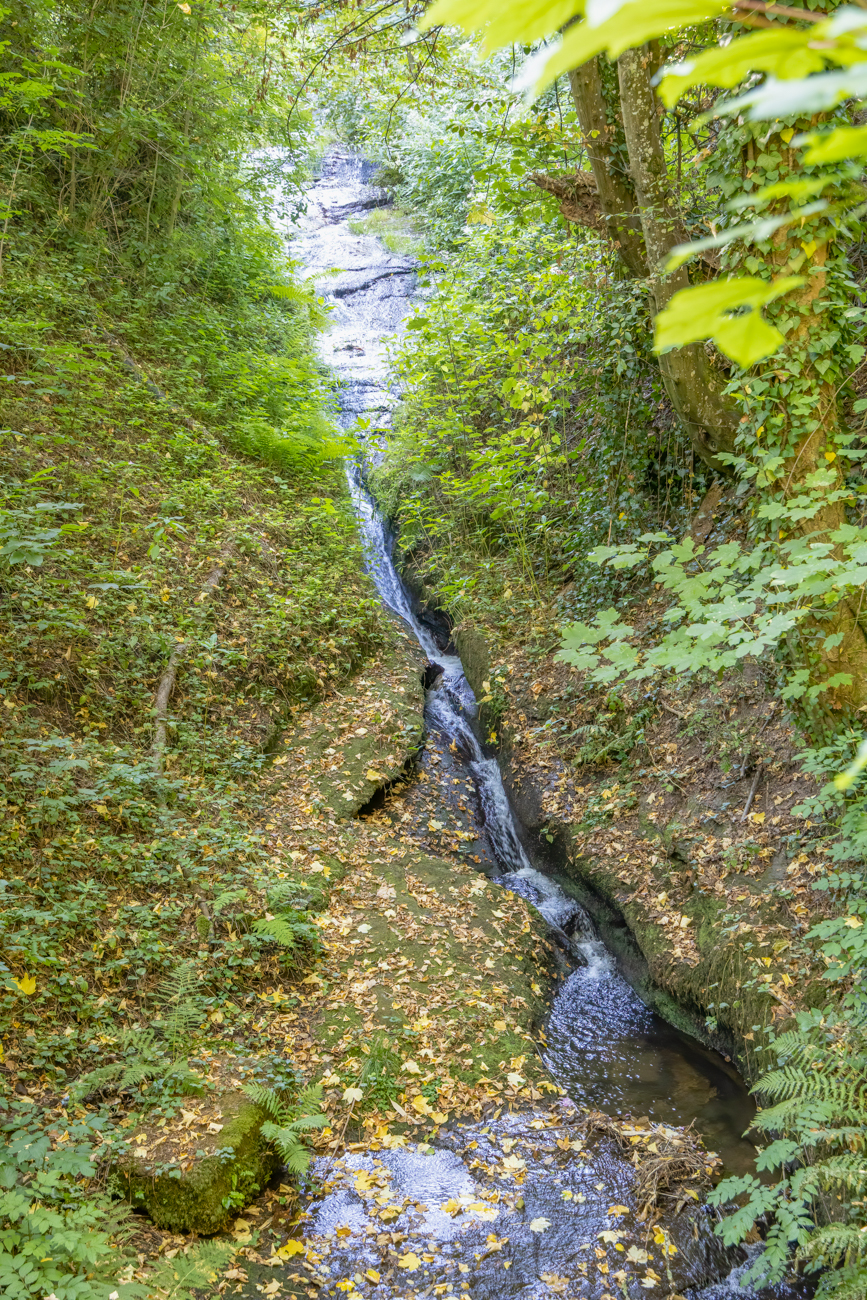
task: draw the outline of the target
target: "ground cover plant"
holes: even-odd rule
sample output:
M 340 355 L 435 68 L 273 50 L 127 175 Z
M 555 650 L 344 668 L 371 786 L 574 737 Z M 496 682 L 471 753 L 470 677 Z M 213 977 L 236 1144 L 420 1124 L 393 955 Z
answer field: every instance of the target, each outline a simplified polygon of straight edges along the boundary
M 304 1255 L 298 1293 L 323 1283 L 319 1256 L 284 1238 L 310 1154 L 367 1134 L 387 1148 L 394 1116 L 434 1131 L 453 1115 L 540 1102 L 548 1084 L 534 1054 L 547 949 L 525 905 L 488 906 L 464 861 L 471 834 L 411 814 L 421 667 L 372 594 L 345 486 L 329 381 L 314 356 L 323 305 L 298 279 L 282 238 L 328 139 L 364 151 L 395 206 L 354 218 L 352 228 L 419 262 L 421 299 L 393 358 L 403 395 L 387 455 L 370 482 L 398 531 L 401 566 L 419 597 L 449 619 L 482 709 L 483 738 L 503 756 L 541 854 L 557 854 L 644 959 L 647 997 L 739 1064 L 759 1091 L 760 1173 L 718 1187 L 726 1241 L 765 1239 L 753 1280 L 822 1266 L 822 1294 L 863 1293 L 864 759 L 858 757 L 864 697 L 862 13 L 759 3 L 607 6 L 317 5 L 136 4 L 7 6 L 0 11 L 0 300 L 0 616 L 3 813 L 0 932 L 3 1285 L 11 1296 L 181 1296 L 226 1283 L 273 1286 L 244 1272 Z M 234 1224 L 232 1240 L 202 1247 L 177 1234 L 147 1245 L 117 1198 L 163 1176 L 185 1192 L 198 1159 L 226 1175 L 210 1226 Z M 241 1171 L 219 1135 L 245 1120 L 228 1096 L 261 1110 L 262 1161 Z M 237 1215 L 256 1193 L 280 1227 L 259 1228 Z M 279 1153 L 291 1182 L 263 1188 Z M 480 974 L 470 956 L 482 942 L 491 949 Z M 428 942 L 433 916 L 451 938 Z M 338 812 L 366 812 L 350 831 Z

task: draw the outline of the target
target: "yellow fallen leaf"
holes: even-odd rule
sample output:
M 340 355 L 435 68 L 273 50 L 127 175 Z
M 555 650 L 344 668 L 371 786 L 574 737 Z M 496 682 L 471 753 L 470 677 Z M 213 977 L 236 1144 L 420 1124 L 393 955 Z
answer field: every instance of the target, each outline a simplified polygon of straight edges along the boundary
M 403 1256 L 399 1257 L 398 1262 L 399 1267 L 408 1271 L 416 1271 L 421 1265 L 421 1259 L 413 1252 L 411 1251 Z
M 421 1069 L 415 1061 L 411 1060 L 408 1060 L 403 1063 L 402 1069 L 406 1072 L 412 1074 L 421 1074 Z
M 19 991 L 27 996 L 31 996 L 36 990 L 36 982 L 34 978 L 30 976 L 24 976 L 21 980 L 15 979 L 13 981 Z
M 368 781 L 377 782 L 384 779 L 383 775 L 372 768 L 366 771 L 366 777 Z
M 278 1257 L 285 1260 L 291 1258 L 296 1255 L 306 1253 L 306 1248 L 300 1241 L 294 1240 L 289 1240 L 275 1252 Z
M 431 1114 L 431 1107 L 426 1099 L 420 1094 L 412 1098 L 411 1105 L 419 1114 L 426 1115 Z
M 608 1215 L 621 1216 L 631 1213 L 629 1207 L 622 1205 L 614 1205 L 609 1206 Z
M 507 1023 L 502 1020 L 498 1020 L 494 1022 L 494 1029 L 501 1033 L 506 1031 L 507 1027 Z
M 344 1090 L 343 1096 L 343 1100 L 349 1103 L 353 1103 L 362 1100 L 363 1094 L 362 1090 L 356 1087 L 349 1087 Z
M 380 1281 L 380 1274 L 375 1268 L 369 1268 L 365 1273 L 365 1277 L 372 1282 L 377 1283 Z

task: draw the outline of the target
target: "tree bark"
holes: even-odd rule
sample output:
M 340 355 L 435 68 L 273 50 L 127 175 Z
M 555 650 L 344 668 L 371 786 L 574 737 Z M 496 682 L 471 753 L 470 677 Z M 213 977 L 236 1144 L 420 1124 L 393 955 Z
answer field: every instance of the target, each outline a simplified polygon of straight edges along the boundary
M 569 73 L 570 89 L 598 194 L 604 230 L 615 246 L 632 277 L 643 279 L 649 274 L 641 222 L 632 185 L 617 156 L 617 130 L 609 121 L 597 57 Z
M 666 275 L 660 270 L 671 250 L 685 238 L 677 213 L 670 202 L 670 186 L 661 137 L 655 97 L 650 82 L 651 50 L 646 46 L 626 51 L 618 61 L 621 106 L 631 174 L 640 215 L 649 274 L 650 313 L 654 318 L 678 291 L 689 285 L 686 267 Z M 695 454 L 712 468 L 722 468 L 717 453 L 733 451 L 740 416 L 736 404 L 724 395 L 725 378 L 711 365 L 704 345 L 695 343 L 658 357 L 666 392 L 689 434 Z
M 828 242 L 820 242 L 811 257 L 812 273 L 793 297 L 799 309 L 799 322 L 786 338 L 786 350 L 795 368 L 815 382 L 813 407 L 805 431 L 791 439 L 781 472 L 783 495 L 788 499 L 816 494 L 816 512 L 788 527 L 792 532 L 822 542 L 847 522 L 844 500 L 823 501 L 818 489 L 809 483 L 819 470 L 827 478 L 827 495 L 837 493 L 845 486 L 839 458 L 828 462 L 825 453 L 834 453 L 834 440 L 839 428 L 836 385 L 820 377 L 810 361 L 810 334 L 821 327 L 821 301 L 827 288 L 825 267 L 829 252 Z M 827 693 L 832 708 L 855 709 L 867 704 L 867 636 L 861 621 L 867 613 L 864 587 L 859 596 L 847 595 L 834 607 L 828 619 L 809 618 L 801 626 L 802 638 L 828 674 L 848 673 L 852 681 Z M 803 232 L 784 229 L 774 237 L 773 265 L 775 270 L 784 274 L 801 249 Z M 836 634 L 842 638 L 839 645 L 827 649 L 825 639 Z M 840 546 L 834 550 L 838 559 L 842 554 Z

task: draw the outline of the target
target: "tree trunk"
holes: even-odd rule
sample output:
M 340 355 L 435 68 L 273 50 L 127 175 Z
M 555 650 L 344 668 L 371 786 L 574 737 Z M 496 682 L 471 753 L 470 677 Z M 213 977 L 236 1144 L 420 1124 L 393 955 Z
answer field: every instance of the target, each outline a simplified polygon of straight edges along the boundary
M 650 281 L 649 290 L 651 314 L 654 318 L 678 291 L 689 285 L 686 267 L 664 276 L 660 269 L 669 253 L 685 236 L 670 199 L 670 184 L 662 145 L 656 102 L 650 82 L 651 51 L 648 46 L 626 51 L 618 61 L 621 106 L 630 170 L 641 220 Z M 711 365 L 704 345 L 693 343 L 658 358 L 665 388 L 690 437 L 695 452 L 706 464 L 719 469 L 718 452 L 733 452 L 740 414 L 736 404 L 724 395 L 725 378 Z
M 641 279 L 649 275 L 643 233 L 632 186 L 617 157 L 617 130 L 609 121 L 597 57 L 569 73 L 571 93 L 597 190 L 606 232 L 632 276 Z
M 836 383 L 818 375 L 811 359 L 811 335 L 827 327 L 822 301 L 827 285 L 825 268 L 829 251 L 827 242 L 820 242 L 811 256 L 812 274 L 790 300 L 797 304 L 799 321 L 787 336 L 784 355 L 801 378 L 811 381 L 812 399 L 807 411 L 796 416 L 798 431 L 789 428 L 784 463 L 779 472 L 785 499 L 814 497 L 816 508 L 812 515 L 788 525 L 789 531 L 822 542 L 847 522 L 845 501 L 822 499 L 840 492 L 845 482 L 833 444 L 839 428 Z M 867 703 L 867 637 L 860 621 L 867 613 L 864 587 L 858 595 L 845 596 L 826 618 L 810 618 L 801 625 L 802 638 L 827 675 L 848 674 L 852 681 L 826 693 L 827 702 L 833 708 L 856 709 Z M 797 228 L 781 230 L 774 238 L 773 264 L 776 271 L 785 273 L 801 250 L 804 232 Z M 826 646 L 826 638 L 841 637 L 838 646 Z M 835 553 L 841 558 L 839 546 Z

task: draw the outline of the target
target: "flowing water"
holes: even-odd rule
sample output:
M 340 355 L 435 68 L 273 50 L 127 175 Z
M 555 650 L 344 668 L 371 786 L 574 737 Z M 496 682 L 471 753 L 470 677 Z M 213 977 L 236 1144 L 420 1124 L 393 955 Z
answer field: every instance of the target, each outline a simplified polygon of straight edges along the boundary
M 355 462 L 346 469 L 371 573 L 382 601 L 409 625 L 436 672 L 426 699 L 427 742 L 421 761 L 425 799 L 439 798 L 442 818 L 458 817 L 452 788 L 463 781 L 475 804 L 460 804 L 473 859 L 502 885 L 535 903 L 565 953 L 566 969 L 548 1019 L 546 1065 L 575 1104 L 676 1125 L 694 1124 L 732 1173 L 752 1170 L 753 1149 L 742 1137 L 753 1109 L 742 1083 L 720 1057 L 673 1029 L 645 1006 L 620 974 L 581 906 L 529 861 L 507 797 L 496 758 L 485 754 L 474 730 L 475 702 L 459 659 L 445 638 L 418 613 L 391 560 L 392 539 L 364 484 L 364 464 Z M 483 1127 L 462 1127 L 436 1149 L 367 1151 L 343 1162 L 343 1176 L 316 1210 L 315 1228 L 320 1234 L 355 1225 L 350 1239 L 363 1242 L 375 1231 L 360 1193 L 368 1184 L 395 1189 L 414 1200 L 416 1217 L 407 1242 L 430 1255 L 424 1283 L 442 1295 L 460 1286 L 460 1258 L 473 1259 L 473 1297 L 565 1295 L 567 1278 L 579 1278 L 581 1295 L 604 1292 L 605 1278 L 587 1281 L 587 1253 L 607 1226 L 610 1202 L 627 1199 L 632 1176 L 626 1163 L 611 1150 L 563 1162 L 562 1149 L 549 1135 L 553 1121 L 506 1116 Z M 354 233 L 349 225 L 385 199 L 370 183 L 371 167 L 359 159 L 335 153 L 326 158 L 292 251 L 333 309 L 321 354 L 337 374 L 343 426 L 362 430 L 370 461 L 378 457 L 397 397 L 389 376 L 388 347 L 399 335 L 417 286 L 413 261 L 391 254 L 374 235 Z M 522 1222 L 542 1217 L 552 1226 L 542 1235 L 509 1223 L 515 1271 L 484 1264 L 502 1249 L 494 1244 L 504 1219 L 485 1197 L 485 1175 L 472 1172 L 456 1151 L 471 1149 L 478 1168 L 487 1169 L 484 1153 L 511 1149 L 509 1143 L 527 1148 Z M 691 1249 L 681 1249 L 668 1290 L 682 1290 L 729 1272 L 707 1227 L 682 1214 L 685 1225 L 671 1229 L 691 1237 Z M 450 1201 L 467 1207 L 459 1243 L 453 1216 L 437 1208 Z M 555 1137 L 577 1121 L 574 1107 L 564 1099 Z M 337 1266 L 367 1268 L 363 1243 Z M 323 1262 L 323 1281 L 338 1274 Z M 377 1297 L 399 1293 L 376 1287 Z

